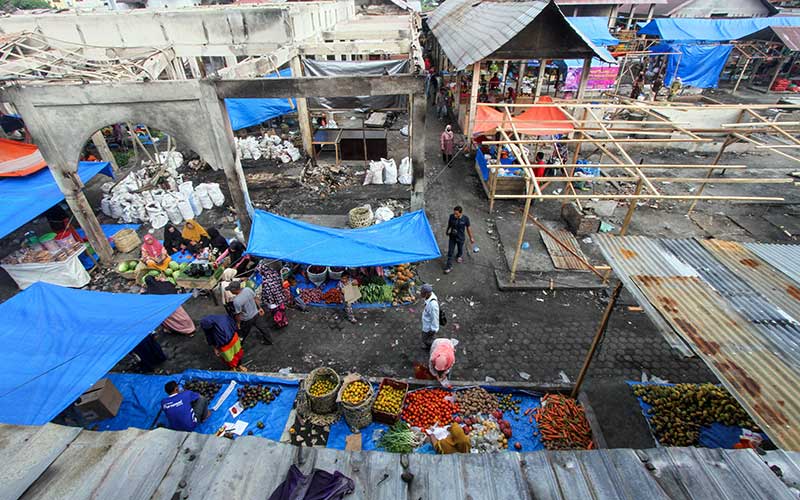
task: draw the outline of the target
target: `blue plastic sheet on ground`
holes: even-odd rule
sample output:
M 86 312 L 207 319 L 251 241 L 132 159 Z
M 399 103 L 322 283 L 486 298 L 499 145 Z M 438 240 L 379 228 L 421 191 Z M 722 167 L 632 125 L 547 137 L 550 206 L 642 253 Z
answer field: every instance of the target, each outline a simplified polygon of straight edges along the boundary
M 699 434 L 698 441 L 701 446 L 709 448 L 719 448 L 732 449 L 735 444 L 739 442 L 739 438 L 742 433 L 743 428 L 736 426 L 730 426 L 715 422 L 708 426 L 701 426 Z M 651 416 L 648 412 L 652 406 L 645 402 L 641 397 L 636 397 L 649 428 Z M 677 384 L 665 383 L 658 383 L 650 382 L 644 383 L 637 381 L 625 381 L 632 388 L 637 385 L 673 386 Z M 652 428 L 650 428 L 652 435 L 658 446 L 663 446 L 658 441 Z M 760 433 L 764 441 L 769 440 L 765 434 Z
M 0 334 L 3 352 L 0 368 L 0 422 L 18 425 L 42 425 L 50 421 L 97 381 L 136 346 L 145 336 L 159 325 L 192 295 L 147 295 L 112 293 L 72 289 L 38 282 L 0 305 L 0 315 L 3 319 L 3 328 Z
M 353 309 L 376 309 L 392 307 L 392 303 L 387 302 L 373 303 L 363 303 L 357 302 L 353 304 Z M 303 289 L 316 288 L 316 285 L 306 279 L 306 277 L 300 274 L 295 275 L 296 283 L 296 287 Z M 334 280 L 328 279 L 318 288 L 324 293 L 338 286 L 340 280 Z M 343 309 L 343 304 L 310 303 L 306 305 L 315 307 L 335 309 Z M 385 279 L 386 284 L 392 284 L 391 280 Z
M 297 393 L 298 386 L 297 382 L 245 373 L 207 371 L 190 369 L 182 373 L 169 376 L 155 375 L 123 374 L 110 373 L 108 376 L 123 395 L 123 403 L 117 416 L 97 423 L 99 430 L 122 430 L 130 427 L 149 429 L 158 424 L 166 425 L 167 421 L 163 413 L 158 416 L 161 400 L 165 397 L 164 384 L 172 379 L 182 384 L 193 379 L 214 382 L 224 384 L 219 392 L 209 403 L 210 409 L 221 396 L 230 381 L 235 379 L 237 386 L 216 412 L 212 412 L 207 420 L 198 425 L 194 432 L 213 435 L 226 422 L 233 423 L 241 419 L 249 424 L 245 431 L 246 436 L 251 430 L 254 435 L 278 441 L 283 433 Z M 269 404 L 260 402 L 253 407 L 246 409 L 236 418 L 232 417 L 228 410 L 238 401 L 237 392 L 238 384 L 267 385 L 272 388 L 280 387 L 282 392 Z M 262 422 L 265 426 L 259 430 L 257 422 Z
M 667 63 L 665 85 L 670 85 L 676 76 L 681 78 L 682 84 L 699 88 L 716 88 L 719 82 L 719 78 L 732 49 L 732 45 L 704 45 L 682 44 L 659 44 L 650 48 L 650 52 L 678 52 L 667 56 Z
M 753 18 L 741 19 L 706 19 L 684 18 L 665 18 L 655 19 L 649 22 L 638 31 L 638 35 L 654 35 L 666 41 L 699 42 L 725 42 L 739 39 L 769 26 L 800 26 L 800 17 L 780 17 Z
M 345 449 L 346 441 L 346 437 L 350 435 L 351 431 L 344 418 L 341 418 L 331 425 L 327 441 L 327 447 L 329 448 L 341 450 Z M 378 449 L 377 444 L 381 434 L 377 431 L 386 431 L 390 426 L 376 422 L 374 422 L 366 427 L 359 430 L 359 432 L 362 436 L 362 450 L 374 450 Z M 378 386 L 375 386 L 376 391 Z
M 64 196 L 56 184 L 48 167 L 27 176 L 0 179 L 0 236 L 5 236 L 24 224 L 35 218 L 64 199 Z M 86 184 L 100 172 L 113 178 L 113 171 L 109 162 L 78 162 L 78 174 L 82 182 Z
M 238 130 L 254 126 L 269 120 L 296 111 L 296 103 L 294 99 L 269 98 L 226 98 L 225 103 L 232 129 Z M 284 78 L 290 78 L 292 75 L 290 67 L 279 71 L 279 77 Z M 273 78 L 277 77 L 276 73 L 265 74 L 265 78 Z
M 376 225 L 357 229 L 338 229 L 319 226 L 283 217 L 255 209 L 247 252 L 255 256 L 286 260 L 292 262 L 330 266 L 355 267 L 386 266 L 434 259 L 441 256 L 439 248 L 427 219 L 423 211 L 415 211 Z

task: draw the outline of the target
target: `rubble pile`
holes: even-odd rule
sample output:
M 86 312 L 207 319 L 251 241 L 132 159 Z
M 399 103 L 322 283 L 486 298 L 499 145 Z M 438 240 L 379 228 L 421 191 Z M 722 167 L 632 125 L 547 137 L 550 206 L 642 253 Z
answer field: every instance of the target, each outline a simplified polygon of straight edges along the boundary
M 262 158 L 278 160 L 285 164 L 299 160 L 301 156 L 300 152 L 294 144 L 287 140 L 283 140 L 279 135 L 266 134 L 259 139 L 257 137 L 249 136 L 245 138 L 236 138 L 236 146 L 242 159 L 247 160 L 258 160 Z

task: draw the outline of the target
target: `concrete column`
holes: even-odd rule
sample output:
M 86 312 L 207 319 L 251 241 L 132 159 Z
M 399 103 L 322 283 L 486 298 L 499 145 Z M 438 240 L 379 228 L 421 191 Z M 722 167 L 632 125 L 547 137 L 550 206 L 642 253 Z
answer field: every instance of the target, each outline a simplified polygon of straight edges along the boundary
M 110 162 L 115 173 L 119 172 L 119 169 L 114 156 L 107 144 L 107 143 L 102 131 L 98 131 L 92 135 L 92 141 L 100 156 L 103 161 Z
M 185 71 L 181 57 L 175 57 L 172 61 L 172 65 L 174 69 L 176 75 L 176 79 L 181 80 L 185 80 L 187 79 Z
M 611 8 L 610 15 L 609 13 L 608 27 L 611 28 L 615 26 L 618 13 L 619 6 L 614 4 Z
M 626 24 L 626 30 L 630 30 L 633 23 L 633 20 L 637 4 L 632 4 L 634 5 L 631 5 L 628 17 Z
M 296 97 L 298 121 L 302 139 L 303 148 L 308 157 L 314 161 L 315 156 L 312 142 L 313 140 L 313 133 L 307 103 L 306 97 Z M 303 77 L 303 72 L 302 63 L 299 55 L 295 55 L 290 61 L 291 72 L 294 77 Z
M 187 57 L 188 64 L 191 72 L 192 79 L 202 79 L 202 74 L 196 57 L 192 57 Z
M 467 141 L 472 141 L 477 107 L 477 102 L 480 80 L 481 61 L 479 61 L 473 64 L 473 69 L 472 84 L 470 96 L 469 117 L 467 135 Z
M 520 61 L 520 67 L 515 89 L 516 95 L 519 95 L 523 78 L 526 72 L 527 68 L 527 61 Z
M 584 60 L 579 86 L 576 97 L 578 99 L 582 99 L 584 96 L 589 77 L 591 66 L 592 58 L 587 56 Z
M 648 9 L 646 22 L 650 22 L 652 20 L 654 13 L 655 4 L 650 4 Z
M 426 112 L 427 108 L 426 97 L 424 93 L 418 94 L 411 94 L 408 96 L 411 110 L 411 115 L 409 119 L 410 128 L 409 132 L 410 140 L 410 158 L 412 162 L 413 176 L 411 202 L 411 211 L 423 209 L 425 204 L 424 195 L 426 181 L 425 177 L 426 127 Z
M 225 67 L 231 67 L 235 66 L 238 62 L 237 63 L 237 58 L 234 56 L 226 56 L 224 57 L 225 63 Z
M 539 67 L 534 95 L 534 103 L 540 97 L 544 79 L 545 79 L 546 75 L 546 59 L 539 59 Z

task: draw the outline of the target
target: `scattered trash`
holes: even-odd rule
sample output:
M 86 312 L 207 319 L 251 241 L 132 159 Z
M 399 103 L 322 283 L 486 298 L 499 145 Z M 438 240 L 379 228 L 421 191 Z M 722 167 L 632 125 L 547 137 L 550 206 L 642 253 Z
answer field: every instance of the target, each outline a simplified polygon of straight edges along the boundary
M 612 232 L 615 228 L 615 226 L 611 224 L 601 221 L 599 231 L 603 233 Z
M 525 241 L 522 245 L 521 248 L 524 250 L 526 250 L 530 248 L 530 246 L 529 242 Z
M 292 368 L 290 367 L 287 367 L 279 369 L 278 373 L 285 376 L 290 375 L 292 372 Z
M 493 383 L 496 382 L 496 378 L 495 380 L 494 378 L 489 376 L 485 376 L 485 382 L 489 383 Z
M 559 374 L 560 379 L 563 383 L 568 384 L 570 383 L 570 379 L 566 374 L 564 371 L 560 371 Z
M 529 380 L 531 376 L 531 375 L 525 372 L 518 372 L 518 374 L 521 378 L 525 380 Z

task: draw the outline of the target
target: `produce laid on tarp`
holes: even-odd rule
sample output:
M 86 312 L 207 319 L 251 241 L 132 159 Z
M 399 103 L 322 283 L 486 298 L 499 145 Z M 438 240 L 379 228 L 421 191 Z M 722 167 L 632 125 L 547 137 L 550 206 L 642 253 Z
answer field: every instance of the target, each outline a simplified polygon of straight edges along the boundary
M 759 427 L 725 388 L 712 384 L 665 384 L 628 382 L 637 398 L 654 436 L 660 445 L 671 446 L 688 446 L 733 447 L 739 440 L 740 435 L 762 432 Z M 718 435 L 724 436 L 721 440 Z
M 532 410 L 530 418 L 531 424 L 535 420 L 542 440 L 546 448 L 550 450 L 593 449 L 592 433 L 583 408 L 576 400 L 559 394 L 546 394 L 541 400 L 541 407 Z

